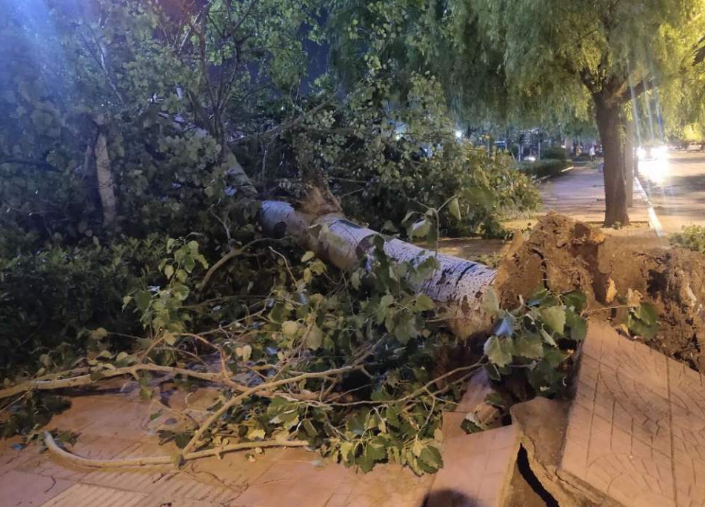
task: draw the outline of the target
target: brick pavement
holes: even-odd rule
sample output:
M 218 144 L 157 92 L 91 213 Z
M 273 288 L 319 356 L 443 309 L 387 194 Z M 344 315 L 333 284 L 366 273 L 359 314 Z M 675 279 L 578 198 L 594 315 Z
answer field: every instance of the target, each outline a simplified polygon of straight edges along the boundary
M 318 454 L 301 449 L 269 449 L 250 462 L 244 453 L 232 453 L 222 456 L 192 461 L 179 470 L 171 466 L 145 467 L 130 469 L 83 469 L 58 460 L 34 445 L 20 451 L 13 446 L 18 440 L 0 441 L 0 507 L 40 506 L 45 507 L 123 506 L 156 507 L 420 507 L 500 507 L 503 501 L 502 485 L 514 465 L 516 436 L 511 427 L 466 436 L 459 428 L 464 413 L 458 412 L 448 427 L 444 452 L 445 469 L 437 475 L 415 476 L 409 469 L 394 465 L 380 465 L 370 474 L 362 474 L 334 463 L 322 461 Z M 158 408 L 154 403 L 141 401 L 133 394 L 74 397 L 72 408 L 51 421 L 49 428 L 77 431 L 81 435 L 72 450 L 79 455 L 103 459 L 170 454 L 176 450 L 172 445 L 159 446 L 155 430 L 166 418 L 149 419 Z M 183 405 L 198 398 L 194 395 L 187 400 L 178 392 L 172 400 L 174 405 Z M 437 503 L 450 495 L 453 503 Z M 208 404 L 196 399 L 197 408 Z
M 588 337 L 583 347 L 580 370 L 578 374 L 576 398 L 571 407 L 561 469 L 627 507 L 692 507 L 705 505 L 705 388 L 702 376 L 682 364 L 670 359 L 641 343 L 637 343 L 619 335 L 606 324 L 591 323 Z

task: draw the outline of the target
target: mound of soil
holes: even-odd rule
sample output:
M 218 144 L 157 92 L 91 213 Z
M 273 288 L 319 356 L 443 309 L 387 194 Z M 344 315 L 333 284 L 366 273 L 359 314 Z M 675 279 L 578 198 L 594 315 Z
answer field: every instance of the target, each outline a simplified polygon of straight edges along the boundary
M 552 213 L 540 219 L 528 236 L 518 234 L 499 266 L 495 284 L 505 308 L 518 304 L 519 296 L 526 298 L 540 286 L 559 293 L 580 289 L 587 298 L 587 313 L 590 318 L 609 319 L 616 325 L 625 322 L 629 310 L 622 302 L 629 290 L 638 291 L 645 301 L 652 302 L 659 314 L 659 333 L 648 345 L 701 371 L 705 373 L 705 255 L 682 249 L 645 248 L 630 243 L 629 238 L 608 236 L 587 224 Z

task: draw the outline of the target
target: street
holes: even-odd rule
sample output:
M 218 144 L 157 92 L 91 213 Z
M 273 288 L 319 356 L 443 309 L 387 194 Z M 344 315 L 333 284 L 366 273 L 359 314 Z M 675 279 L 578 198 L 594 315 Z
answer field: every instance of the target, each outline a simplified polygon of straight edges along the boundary
M 680 231 L 683 226 L 695 224 L 705 226 L 705 153 L 685 153 L 676 151 L 669 153 L 668 160 L 641 162 L 639 171 L 642 184 L 649 197 L 665 233 L 669 234 Z

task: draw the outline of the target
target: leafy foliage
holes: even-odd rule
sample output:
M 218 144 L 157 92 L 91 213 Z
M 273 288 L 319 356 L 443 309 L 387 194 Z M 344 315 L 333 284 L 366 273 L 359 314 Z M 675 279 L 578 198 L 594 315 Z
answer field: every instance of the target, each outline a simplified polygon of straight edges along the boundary
M 684 248 L 701 253 L 705 253 L 705 227 L 693 225 L 683 227 L 681 232 L 671 235 L 669 239 L 672 245 Z
M 552 159 L 566 161 L 568 158 L 568 154 L 566 148 L 558 147 L 549 147 L 542 150 L 542 158 L 547 159 Z
M 308 118 L 302 128 L 289 132 L 301 170 L 325 173 L 331 177 L 333 191 L 339 195 L 346 213 L 378 229 L 399 227 L 408 211 L 422 211 L 428 208 L 441 209 L 444 203 L 455 197 L 460 213 L 453 217 L 448 207 L 439 215 L 439 227 L 443 234 L 453 236 L 476 234 L 495 236 L 500 233 L 499 219 L 509 214 L 535 209 L 539 202 L 538 192 L 531 181 L 515 169 L 511 159 L 501 156 L 489 157 L 484 149 L 458 140 L 439 83 L 432 76 L 416 74 L 410 76 L 408 94 L 397 95 L 397 79 L 381 73 L 374 78 L 360 80 L 343 105 L 328 107 Z
M 643 300 L 643 295 L 637 291 L 629 289 L 625 297 L 618 298 L 618 301 L 624 304 L 627 309 L 624 323 L 620 326 L 626 335 L 640 338 L 646 341 L 652 340 L 656 335 L 659 329 L 658 312 L 652 303 Z
M 32 378 L 80 377 L 90 383 L 120 373 L 134 378 L 145 397 L 158 395 L 154 385 L 169 376 L 183 390 L 203 381 L 222 386 L 215 412 L 250 388 L 258 392 L 231 406 L 204 431 L 189 426 L 162 434 L 187 449 L 217 446 L 225 439 L 301 438 L 347 465 L 369 470 L 378 462 L 399 462 L 421 474 L 442 467 L 438 448 L 442 409 L 457 399 L 459 387 L 478 366 L 465 363 L 450 371 L 435 371 L 437 354 L 458 344 L 435 315 L 433 302 L 410 287 L 434 269 L 433 258 L 417 265 L 392 263 L 381 248 L 353 274 L 340 273 L 287 241 L 264 238 L 257 224 L 252 180 L 263 194 L 281 196 L 288 184 L 314 174 L 330 180 L 350 217 L 400 229 L 409 210 L 422 222 L 413 236 L 478 233 L 499 235 L 498 215 L 535 206 L 538 194 L 529 179 L 506 164 L 456 140 L 438 82 L 431 75 L 413 74 L 408 94 L 396 95 L 398 76 L 376 72 L 374 60 L 367 59 L 369 75 L 344 91 L 335 75 L 306 80 L 306 48 L 321 41 L 323 17 L 315 0 L 292 3 L 285 0 L 182 2 L 180 11 L 170 2 L 125 0 L 88 2 L 33 2 L 32 10 L 17 2 L 9 6 L 0 22 L 0 116 L 10 119 L 0 127 L 0 301 L 0 373 L 7 388 Z M 31 393 L 2 400 L 4 436 L 37 428 L 63 406 L 57 398 Z M 116 225 L 108 227 L 103 190 L 111 186 L 116 200 Z M 109 162 L 110 186 L 100 179 L 98 159 Z M 214 374 L 210 361 L 224 369 Z
M 535 396 L 554 396 L 564 388 L 572 356 L 580 342 L 585 338 L 587 331 L 587 321 L 581 316 L 585 303 L 585 296 L 578 292 L 556 295 L 540 288 L 516 309 L 510 312 L 501 310 L 496 306 L 496 297 L 489 296 L 486 301 L 486 307 L 498 317 L 492 336 L 485 342 L 484 351 L 489 361 L 488 370 L 490 377 L 504 384 L 513 401 L 523 401 Z
M 35 392 L 28 392 L 22 400 L 22 403 L 18 403 L 10 407 L 9 417 L 0 424 L 0 438 L 7 438 L 18 434 L 23 435 L 30 439 L 33 437 L 33 432 L 45 426 L 51 419 L 53 415 L 63 412 L 70 407 L 70 402 L 59 396 L 47 393 Z

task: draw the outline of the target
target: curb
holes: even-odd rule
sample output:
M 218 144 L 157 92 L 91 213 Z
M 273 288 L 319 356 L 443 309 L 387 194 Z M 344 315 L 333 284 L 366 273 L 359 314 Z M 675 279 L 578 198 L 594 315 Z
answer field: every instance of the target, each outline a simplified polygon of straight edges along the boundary
M 649 197 L 644 188 L 638 176 L 635 175 L 634 179 L 635 185 L 641 194 L 647 205 L 649 219 L 649 223 L 650 227 L 654 230 L 659 238 L 665 238 L 666 234 L 664 230 L 660 221 L 657 216 L 654 208 Z

